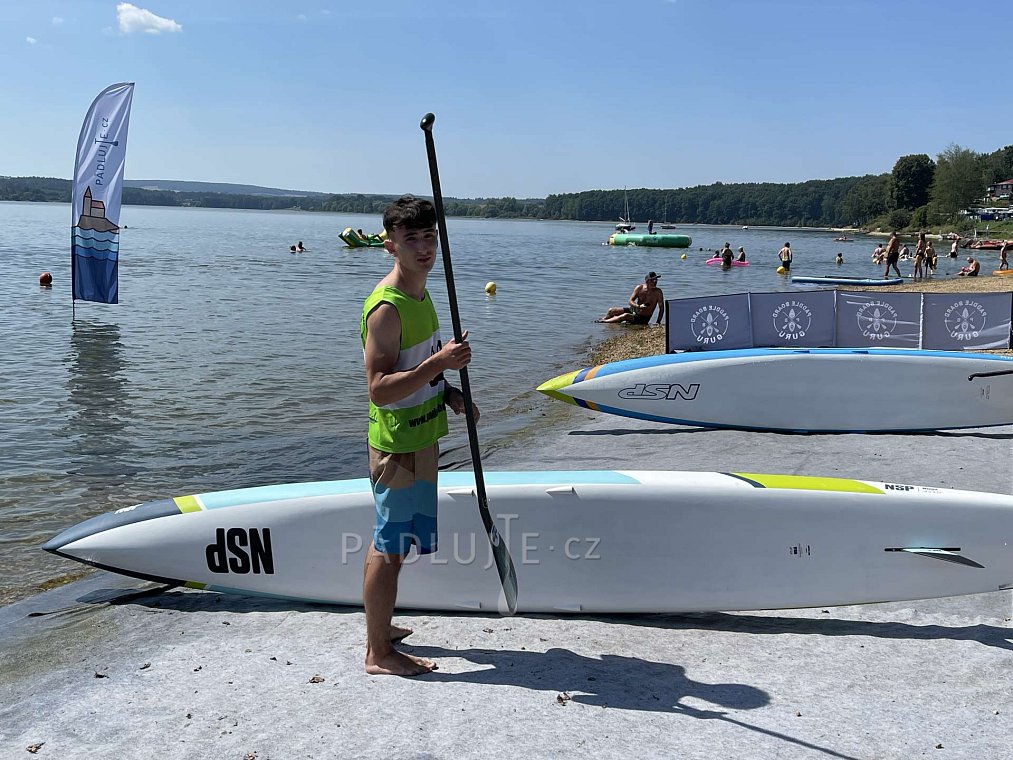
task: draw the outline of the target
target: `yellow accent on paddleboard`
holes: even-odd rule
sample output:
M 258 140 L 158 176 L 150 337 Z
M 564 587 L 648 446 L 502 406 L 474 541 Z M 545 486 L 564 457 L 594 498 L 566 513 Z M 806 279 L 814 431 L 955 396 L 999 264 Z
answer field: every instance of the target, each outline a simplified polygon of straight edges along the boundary
M 202 508 L 197 501 L 195 496 L 189 495 L 191 496 L 176 497 L 173 499 L 181 513 L 196 512 L 202 511 Z
M 562 375 L 547 381 L 537 387 L 537 391 L 541 392 L 551 397 L 576 405 L 575 399 L 567 394 L 559 392 L 559 389 L 567 387 L 573 384 L 573 380 L 581 370 L 579 370 Z
M 791 489 L 859 493 L 874 493 L 879 494 L 886 493 L 881 489 L 861 481 L 839 478 L 786 475 L 776 475 L 745 473 L 733 473 L 736 475 L 754 481 L 767 488 Z
M 206 584 L 197 582 L 188 581 L 183 585 L 187 588 L 199 590 L 202 590 L 206 588 Z

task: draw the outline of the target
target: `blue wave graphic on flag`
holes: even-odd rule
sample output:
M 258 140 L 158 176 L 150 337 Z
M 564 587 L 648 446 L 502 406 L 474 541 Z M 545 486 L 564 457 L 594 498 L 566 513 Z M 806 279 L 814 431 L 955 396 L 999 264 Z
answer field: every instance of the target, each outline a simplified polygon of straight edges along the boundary
M 118 303 L 118 232 L 97 232 L 93 230 L 84 230 L 76 226 L 72 229 L 73 297 L 77 299 L 110 303 Z
M 72 245 L 79 248 L 114 252 L 118 251 L 118 241 L 107 242 L 103 241 L 93 243 L 84 239 L 75 237 L 72 241 Z
M 115 242 L 118 238 L 118 232 L 97 232 L 93 230 L 85 230 L 75 227 L 73 230 L 73 237 L 88 241 L 107 242 Z
M 118 250 L 106 250 L 75 245 L 71 247 L 73 256 L 116 262 L 118 259 Z

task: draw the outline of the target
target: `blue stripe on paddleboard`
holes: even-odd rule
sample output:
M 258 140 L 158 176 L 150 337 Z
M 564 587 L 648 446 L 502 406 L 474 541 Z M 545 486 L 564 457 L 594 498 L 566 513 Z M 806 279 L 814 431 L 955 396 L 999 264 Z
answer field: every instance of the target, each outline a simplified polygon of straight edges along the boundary
M 274 485 L 207 493 L 197 495 L 205 509 L 215 509 L 247 504 L 275 501 L 371 492 L 370 481 L 366 478 L 357 479 Z M 622 473 L 610 471 L 518 471 L 514 472 L 485 472 L 485 484 L 493 486 L 536 485 L 639 484 L 638 480 Z M 456 487 L 475 486 L 474 473 L 466 471 L 439 473 L 439 487 Z
M 914 358 L 943 358 L 957 360 L 975 359 L 1009 363 L 1013 361 L 1013 357 L 989 354 L 934 350 L 874 348 L 751 348 L 722 351 L 698 351 L 667 354 L 631 359 L 600 365 L 595 375 L 596 378 L 627 371 L 687 362 L 736 359 L 752 359 L 798 353 L 805 353 L 815 355 L 845 355 L 852 354 L 876 356 L 899 356 L 908 355 Z M 583 379 L 589 370 L 583 370 L 576 376 L 571 384 L 575 385 Z

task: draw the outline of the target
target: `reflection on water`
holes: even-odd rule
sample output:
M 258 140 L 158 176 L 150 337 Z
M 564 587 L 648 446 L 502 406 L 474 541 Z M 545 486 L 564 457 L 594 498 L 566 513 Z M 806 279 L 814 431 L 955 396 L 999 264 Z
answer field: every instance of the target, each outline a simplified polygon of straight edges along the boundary
M 68 457 L 67 473 L 87 495 L 96 495 L 122 484 L 137 471 L 136 465 L 130 465 L 131 439 L 126 433 L 129 416 L 130 392 L 125 376 L 119 325 L 74 320 L 66 362 L 69 372 L 67 383 L 69 412 L 66 416 L 65 431 Z

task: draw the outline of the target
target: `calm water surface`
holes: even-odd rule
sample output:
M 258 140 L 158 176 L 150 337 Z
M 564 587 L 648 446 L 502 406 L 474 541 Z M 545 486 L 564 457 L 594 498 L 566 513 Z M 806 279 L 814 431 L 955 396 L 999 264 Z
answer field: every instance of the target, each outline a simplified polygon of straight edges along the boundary
M 336 235 L 347 225 L 377 232 L 381 219 L 373 216 L 124 206 L 121 221 L 120 305 L 79 303 L 71 320 L 68 204 L 0 204 L 0 600 L 9 603 L 83 567 L 43 553 L 37 546 L 60 530 L 90 516 L 159 497 L 275 483 L 365 476 L 366 400 L 358 325 L 362 300 L 391 265 L 381 249 L 343 249 Z M 483 412 L 480 436 L 484 450 L 519 440 L 534 431 L 552 401 L 533 391 L 537 383 L 582 364 L 591 344 L 623 328 L 592 323 L 610 305 L 621 305 L 648 270 L 658 270 L 666 297 L 787 289 L 788 282 L 775 274 L 777 249 L 789 239 L 795 252 L 794 273 L 875 276 L 869 257 L 874 242 L 835 243 L 832 233 L 688 226 L 676 230 L 695 238 L 683 261 L 679 249 L 605 247 L 611 224 L 453 219 L 448 223 L 461 316 L 475 349 L 470 381 Z M 726 241 L 745 246 L 753 266 L 725 271 L 701 263 Z M 447 336 L 452 334 L 440 263 L 429 282 Z M 467 461 L 464 421 L 453 420 L 446 460 Z M 52 289 L 37 286 L 41 271 L 53 272 Z M 293 256 L 287 248 L 300 239 L 311 251 Z M 482 288 L 493 279 L 498 294 L 489 298 Z M 846 254 L 843 268 L 832 264 L 837 249 Z

